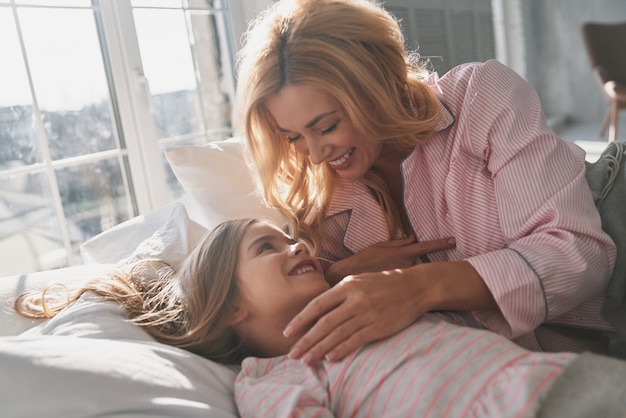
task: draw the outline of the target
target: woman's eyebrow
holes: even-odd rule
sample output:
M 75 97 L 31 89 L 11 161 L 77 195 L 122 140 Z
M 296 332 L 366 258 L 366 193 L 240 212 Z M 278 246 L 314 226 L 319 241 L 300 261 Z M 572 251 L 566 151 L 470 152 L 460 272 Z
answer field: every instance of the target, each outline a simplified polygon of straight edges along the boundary
M 305 128 L 310 128 L 312 127 L 322 119 L 326 117 L 327 116 L 337 113 L 337 112 L 338 111 L 334 110 L 332 111 L 326 112 L 316 116 L 310 122 L 306 124 Z M 292 131 L 281 127 L 277 125 L 277 129 L 282 132 L 285 133 L 292 132 Z

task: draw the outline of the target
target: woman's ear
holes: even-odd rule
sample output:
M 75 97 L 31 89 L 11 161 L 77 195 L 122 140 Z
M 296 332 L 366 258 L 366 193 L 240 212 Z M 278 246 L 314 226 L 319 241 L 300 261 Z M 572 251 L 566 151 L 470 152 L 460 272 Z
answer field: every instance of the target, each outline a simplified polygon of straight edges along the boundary
M 233 314 L 229 324 L 230 326 L 234 326 L 241 323 L 242 322 L 247 318 L 248 314 L 247 310 L 243 308 L 238 306 Z

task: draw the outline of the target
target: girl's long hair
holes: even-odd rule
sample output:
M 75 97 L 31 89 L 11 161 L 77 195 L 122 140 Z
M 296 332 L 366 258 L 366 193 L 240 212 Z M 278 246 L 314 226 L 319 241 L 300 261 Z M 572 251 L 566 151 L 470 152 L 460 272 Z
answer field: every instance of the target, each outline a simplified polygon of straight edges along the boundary
M 300 228 L 308 232 L 320 224 L 329 203 L 337 175 L 324 164 L 315 165 L 305 156 L 298 153 L 278 129 L 266 106 L 266 100 L 286 85 L 305 83 L 323 89 L 338 100 L 357 130 L 371 141 L 380 141 L 407 152 L 430 137 L 437 127 L 440 117 L 434 94 L 423 80 L 428 74 L 415 58 L 407 55 L 401 30 L 396 20 L 379 5 L 367 0 L 288 0 L 276 2 L 254 21 L 245 36 L 244 46 L 237 56 L 238 75 L 236 125 L 245 135 L 252 167 L 265 200 L 295 223 L 307 222 Z M 363 181 L 372 191 L 385 211 L 390 235 L 394 236 L 401 223 L 398 206 L 391 198 L 388 187 L 378 174 L 370 169 Z
M 15 300 L 14 308 L 20 315 L 33 318 L 52 318 L 86 292 L 93 292 L 108 300 L 116 301 L 125 309 L 131 321 L 140 326 L 158 342 L 182 348 L 223 364 L 238 364 L 248 353 L 243 343 L 230 325 L 239 296 L 236 277 L 237 257 L 239 246 L 248 227 L 257 221 L 253 219 L 238 219 L 225 222 L 214 229 L 190 254 L 177 272 L 168 265 L 158 260 L 146 260 L 136 263 L 126 271 L 118 271 L 109 276 L 93 280 L 73 292 L 62 294 L 49 287 L 43 290 L 33 290 L 23 293 Z

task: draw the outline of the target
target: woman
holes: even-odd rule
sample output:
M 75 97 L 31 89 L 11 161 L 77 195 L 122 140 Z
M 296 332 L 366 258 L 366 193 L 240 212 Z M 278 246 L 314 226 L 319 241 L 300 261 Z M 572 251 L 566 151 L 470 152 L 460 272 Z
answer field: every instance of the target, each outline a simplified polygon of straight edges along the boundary
M 285 338 L 281 332 L 289 320 L 312 299 L 330 290 L 320 264 L 304 242 L 296 242 L 275 226 L 251 219 L 228 221 L 217 227 L 190 255 L 177 274 L 148 260 L 140 263 L 131 273 L 94 281 L 72 296 L 72 301 L 87 290 L 122 304 L 132 319 L 158 341 L 180 347 L 224 364 L 243 364 L 235 385 L 236 399 L 241 416 L 366 416 L 492 416 L 535 416 L 544 406 L 552 390 L 579 357 L 573 353 L 531 353 L 497 334 L 454 324 L 463 324 L 463 319 L 453 313 L 426 314 L 418 321 L 392 337 L 368 345 L 337 362 L 324 361 L 311 366 L 285 355 L 299 335 Z M 34 291 L 16 300 L 17 311 L 27 316 L 52 316 L 70 302 L 65 299 L 58 303 Z M 624 411 L 624 402 L 609 400 L 626 386 L 622 384 L 602 394 L 596 394 L 596 402 Z M 594 365 L 610 364 L 620 383 L 624 378 L 624 363 L 594 356 Z
M 321 245 L 320 256 L 330 262 L 326 272 L 333 289 L 313 301 L 285 327 L 289 337 L 315 324 L 293 347 L 291 355 L 311 363 L 322 358 L 341 359 L 357 347 L 395 333 L 428 311 L 451 310 L 464 312 L 489 328 L 533 350 L 605 350 L 602 333 L 613 328 L 600 317 L 601 298 L 615 260 L 615 245 L 603 231 L 584 173 L 584 152 L 559 138 L 547 127 L 536 92 L 520 77 L 497 61 L 459 65 L 441 78 L 429 73 L 406 54 L 399 25 L 380 5 L 364 0 L 288 0 L 275 2 L 252 24 L 238 58 L 237 114 L 265 200 L 298 223 Z M 412 251 L 440 250 L 447 238 L 454 247 L 430 253 L 427 258 L 417 259 Z

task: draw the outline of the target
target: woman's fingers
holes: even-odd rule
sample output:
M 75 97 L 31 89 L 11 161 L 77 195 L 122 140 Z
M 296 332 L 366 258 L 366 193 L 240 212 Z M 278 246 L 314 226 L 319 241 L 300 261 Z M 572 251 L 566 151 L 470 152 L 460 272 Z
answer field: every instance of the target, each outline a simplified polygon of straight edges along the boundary
M 412 236 L 408 236 L 403 238 L 384 242 L 378 244 L 379 247 L 388 248 L 402 247 L 405 246 L 412 244 L 416 242 L 414 237 Z
M 359 331 L 367 327 L 368 323 L 363 324 L 363 318 L 353 316 L 339 325 L 333 328 L 330 333 L 323 332 L 319 335 L 323 336 L 308 350 L 295 346 L 290 355 L 292 358 L 296 358 L 292 352 L 297 349 L 299 355 L 305 363 L 312 364 L 320 360 L 325 357 L 330 361 L 334 361 L 338 360 L 367 342 L 359 340 Z M 317 331 L 313 329 L 309 333 L 314 333 Z
M 414 243 L 406 247 L 413 257 L 421 257 L 425 255 L 429 254 L 433 252 L 454 248 L 456 245 L 456 241 L 453 237 L 434 240 Z
M 345 299 L 339 292 L 332 288 L 314 299 L 299 313 L 289 322 L 282 333 L 287 337 L 297 334 L 302 330 L 313 325 L 318 329 L 323 328 L 326 332 L 330 332 L 334 322 L 341 323 L 340 312 L 332 312 L 329 318 L 325 316 L 339 306 Z M 315 343 L 310 336 L 310 331 L 305 336 L 301 338 L 298 344 L 299 347 L 308 349 L 311 345 Z
M 339 343 L 351 338 L 353 334 L 373 320 L 372 318 L 374 310 L 368 310 L 358 306 L 360 297 L 348 288 L 352 286 L 339 285 L 314 299 L 297 315 L 292 319 L 283 332 L 287 336 L 295 335 L 305 329 L 310 328 L 291 349 L 290 356 L 296 359 L 308 354 L 306 361 L 316 361 L 322 358 Z M 345 283 L 351 282 L 349 277 Z M 357 289 L 357 293 L 362 292 Z

